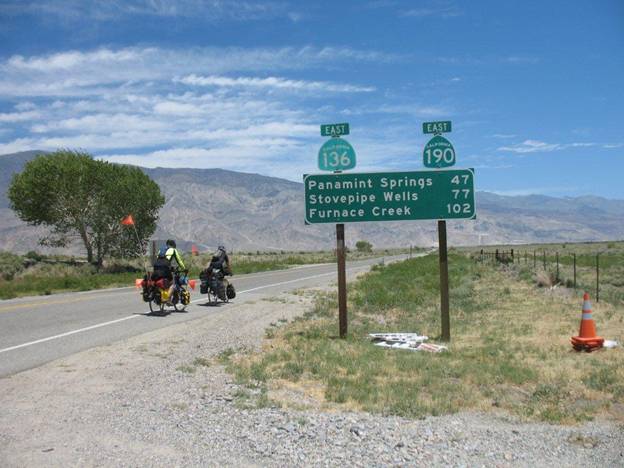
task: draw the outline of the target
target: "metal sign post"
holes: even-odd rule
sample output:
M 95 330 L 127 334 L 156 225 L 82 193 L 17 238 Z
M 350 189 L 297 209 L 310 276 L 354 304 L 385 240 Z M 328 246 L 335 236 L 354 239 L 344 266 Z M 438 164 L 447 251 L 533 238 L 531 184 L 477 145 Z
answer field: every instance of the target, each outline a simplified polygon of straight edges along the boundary
M 446 224 L 446 220 L 438 220 L 439 255 L 440 285 L 441 305 L 441 341 L 450 341 L 450 325 L 449 302 L 448 262 L 447 237 Z
M 445 138 L 440 135 L 452 131 L 452 126 L 450 121 L 442 121 L 440 122 L 427 122 L 423 123 L 423 133 L 436 135 L 426 144 L 423 154 L 423 163 L 425 167 L 438 168 L 446 168 L 454 165 L 456 161 L 456 157 L 454 149 L 451 143 Z M 450 341 L 449 286 L 448 277 L 448 257 L 447 240 L 446 221 L 438 219 L 439 259 L 440 281 L 441 315 L 441 340 L 446 341 Z M 474 195 L 474 188 L 472 191 Z
M 347 302 L 346 279 L 346 264 L 345 237 L 344 224 L 336 224 L 337 254 L 338 284 L 339 325 L 339 334 L 340 338 L 345 338 L 347 333 Z
M 339 137 L 349 134 L 349 124 L 345 123 L 321 125 L 321 136 L 327 136 L 332 137 L 321 146 L 318 155 L 318 169 L 334 172 L 329 178 L 337 177 L 342 171 L 354 168 L 356 164 L 356 155 L 352 146 L 345 140 Z M 339 333 L 340 338 L 346 338 L 348 326 L 347 317 L 346 261 L 345 234 L 343 223 L 336 222 L 336 239 L 337 273 L 338 279 Z

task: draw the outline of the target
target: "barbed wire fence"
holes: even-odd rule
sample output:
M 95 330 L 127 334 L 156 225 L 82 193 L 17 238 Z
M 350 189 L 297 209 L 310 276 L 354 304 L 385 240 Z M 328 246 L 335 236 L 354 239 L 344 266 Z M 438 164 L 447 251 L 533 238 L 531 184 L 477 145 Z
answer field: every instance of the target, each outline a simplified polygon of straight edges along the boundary
M 488 252 L 482 248 L 475 258 L 481 263 L 494 265 L 499 264 L 517 264 L 526 268 L 535 273 L 542 271 L 553 275 L 552 280 L 554 285 L 562 285 L 575 290 L 580 289 L 593 289 L 595 301 L 599 303 L 601 290 L 600 283 L 600 253 L 583 254 L 581 263 L 575 252 L 561 255 L 559 251 L 535 250 L 516 250 L 512 248 L 508 250 L 497 250 Z M 582 266 L 584 272 L 590 268 L 595 271 L 595 279 L 593 286 L 586 283 L 579 285 L 579 270 Z

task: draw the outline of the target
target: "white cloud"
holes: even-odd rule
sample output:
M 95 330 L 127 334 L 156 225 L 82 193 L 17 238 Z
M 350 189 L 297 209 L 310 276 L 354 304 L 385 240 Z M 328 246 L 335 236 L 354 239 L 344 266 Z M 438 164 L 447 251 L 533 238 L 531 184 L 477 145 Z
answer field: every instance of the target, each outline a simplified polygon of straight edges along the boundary
M 265 141 L 249 142 L 248 144 L 211 147 L 177 147 L 140 154 L 126 153 L 100 155 L 99 157 L 112 162 L 137 165 L 145 167 L 183 167 L 206 168 L 219 168 L 245 172 L 252 172 L 267 173 L 267 165 L 276 166 L 279 173 L 271 174 L 297 180 L 301 169 L 307 166 L 308 172 L 316 161 L 311 158 L 293 158 L 292 153 L 305 154 L 309 152 L 306 146 L 292 142 L 285 144 L 281 141 L 275 141 L 275 147 Z
M 217 48 L 165 49 L 153 47 L 129 47 L 117 50 L 103 48 L 90 51 L 69 51 L 40 56 L 28 57 L 16 55 L 0 63 L 0 95 L 11 96 L 73 96 L 108 95 L 116 93 L 141 94 L 147 86 L 158 87 L 177 76 L 201 75 L 208 73 L 212 75 L 238 71 L 295 70 L 331 64 L 344 67 L 353 62 L 384 62 L 398 58 L 376 51 L 365 51 L 348 48 L 317 47 L 249 48 Z M 247 82 L 240 80 L 239 85 L 254 86 L 333 88 L 337 91 L 359 92 L 372 91 L 372 87 L 358 85 L 300 81 L 274 78 L 252 78 Z
M 353 116 L 371 114 L 395 114 L 399 115 L 403 114 L 421 118 L 446 117 L 455 113 L 448 108 L 431 105 L 425 105 L 418 103 L 401 103 L 399 104 L 384 104 L 378 105 L 356 106 L 344 109 L 340 112 L 346 116 Z
M 0 7 L 0 12 L 7 16 L 32 15 L 39 16 L 45 19 L 51 16 L 70 22 L 84 21 L 86 19 L 98 21 L 113 21 L 125 17 L 138 17 L 142 16 L 195 18 L 200 17 L 205 21 L 213 22 L 219 20 L 245 21 L 267 19 L 279 17 L 287 17 L 298 14 L 290 12 L 286 3 L 274 1 L 261 1 L 253 2 L 237 0 L 178 0 L 171 2 L 156 0 L 64 0 L 62 3 L 56 0 L 6 0 Z
M 499 195 L 506 196 L 518 196 L 541 195 L 556 195 L 564 193 L 573 193 L 578 190 L 578 187 L 566 186 L 548 186 L 544 187 L 537 187 L 518 189 L 499 190 L 486 188 L 482 190 Z
M 25 111 L 33 110 L 37 108 L 36 104 L 33 103 L 28 101 L 24 101 L 19 103 L 15 105 L 15 109 L 22 112 Z
M 0 113 L 0 122 L 18 122 L 27 121 L 31 120 L 36 119 L 40 116 L 40 113 L 36 111 L 23 111 L 25 112 Z
M 7 143 L 0 143 L 0 154 L 5 154 L 31 150 L 38 149 L 43 149 L 45 148 L 40 148 L 34 145 L 34 141 L 30 138 L 20 138 Z
M 310 91 L 339 92 L 354 93 L 375 91 L 375 87 L 344 84 L 338 84 L 327 82 L 298 80 L 294 80 L 277 77 L 256 78 L 254 77 L 241 77 L 233 78 L 221 76 L 199 76 L 192 74 L 173 81 L 189 85 L 202 86 L 231 87 L 246 87 L 262 89 L 266 88 Z
M 118 51 L 114 51 L 107 49 L 101 49 L 89 52 L 72 51 L 52 54 L 47 56 L 39 57 L 25 58 L 20 55 L 15 55 L 9 58 L 6 64 L 6 69 L 25 70 L 31 72 L 46 72 L 64 70 L 71 70 L 80 67 L 87 67 L 94 64 L 104 65 L 109 64 L 121 65 L 138 60 L 156 50 L 157 49 L 138 49 L 126 48 Z
M 103 114 L 100 113 L 87 115 L 79 118 L 72 118 L 60 120 L 54 120 L 32 126 L 30 130 L 34 133 L 45 133 L 63 131 L 82 133 L 108 134 L 116 131 L 122 128 L 127 131 L 132 130 L 137 131 L 142 130 L 146 131 L 150 130 L 163 131 L 170 127 L 165 120 L 158 120 L 149 116 L 145 116 L 125 114 Z
M 526 56 L 509 56 L 502 59 L 503 62 L 511 64 L 536 64 L 540 62 L 540 60 L 538 57 Z
M 524 153 L 543 152 L 547 152 L 559 150 L 564 149 L 565 145 L 554 143 L 556 144 L 546 143 L 541 141 L 528 139 L 522 142 L 522 143 L 511 146 L 505 146 L 497 148 L 500 151 L 505 151 L 523 154 Z
M 357 102 L 357 111 L 368 118 L 393 120 L 397 117 L 446 116 L 449 110 L 420 103 L 406 103 L 402 98 L 383 96 L 374 87 L 363 84 L 296 79 L 288 76 L 289 72 L 327 67 L 347 70 L 359 62 L 384 62 L 395 58 L 373 51 L 363 51 L 346 48 L 200 48 L 183 50 L 132 47 L 121 49 L 100 49 L 89 51 L 71 51 L 39 56 L 14 56 L 0 63 L 0 99 L 13 104 L 15 111 L 0 115 L 11 131 L 1 137 L 0 154 L 33 149 L 77 148 L 114 161 L 146 166 L 191 167 L 217 167 L 246 172 L 256 172 L 299 180 L 301 172 L 316 172 L 316 158 L 320 142 L 319 124 L 339 116 L 339 111 Z M 421 158 L 411 155 L 421 140 L 394 134 L 392 129 L 384 135 L 394 137 L 392 144 L 380 138 L 355 138 L 358 152 L 367 162 L 362 168 L 399 168 L 408 154 L 411 167 L 418 167 Z M 378 129 L 367 128 L 361 123 L 357 132 L 374 134 Z M 413 133 L 412 127 L 400 130 L 407 135 Z
M 187 103 L 183 103 L 172 101 L 167 101 L 158 103 L 154 106 L 154 110 L 157 114 L 179 116 L 199 115 L 203 112 L 201 107 L 191 104 Z
M 439 3 L 432 3 L 428 6 L 425 6 L 414 8 L 400 12 L 400 16 L 407 17 L 423 18 L 428 17 L 451 18 L 463 15 L 463 12 L 456 5 L 452 4 L 437 2 Z
M 624 143 L 613 144 L 593 142 L 552 143 L 548 143 L 537 140 L 530 140 L 530 139 L 514 145 L 500 147 L 496 150 L 511 152 L 521 154 L 527 153 L 546 152 L 558 151 L 573 148 L 583 148 L 600 147 L 604 149 L 611 149 L 623 147 Z

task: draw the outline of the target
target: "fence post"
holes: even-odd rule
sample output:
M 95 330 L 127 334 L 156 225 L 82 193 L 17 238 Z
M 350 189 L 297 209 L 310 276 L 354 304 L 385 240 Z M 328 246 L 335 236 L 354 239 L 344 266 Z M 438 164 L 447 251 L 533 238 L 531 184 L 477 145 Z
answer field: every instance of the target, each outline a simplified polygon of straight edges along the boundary
M 536 252 L 534 249 L 533 256 L 533 265 L 534 263 L 533 267 L 535 271 L 536 268 Z
M 525 251 L 524 253 L 525 265 L 528 263 L 527 252 Z
M 511 260 L 513 264 L 515 261 L 514 250 L 512 247 L 511 252 Z
M 600 289 L 599 284 L 599 253 L 597 253 L 596 256 L 596 302 L 599 302 L 599 293 Z
M 543 254 L 543 269 L 546 270 L 546 252 L 544 249 Z
M 559 281 L 559 255 L 557 250 L 556 255 L 556 283 L 560 282 Z
M 574 286 L 575 292 L 577 288 L 577 281 L 576 283 L 577 278 L 576 263 L 576 253 L 574 253 L 573 256 L 573 273 L 574 279 L 573 277 Z

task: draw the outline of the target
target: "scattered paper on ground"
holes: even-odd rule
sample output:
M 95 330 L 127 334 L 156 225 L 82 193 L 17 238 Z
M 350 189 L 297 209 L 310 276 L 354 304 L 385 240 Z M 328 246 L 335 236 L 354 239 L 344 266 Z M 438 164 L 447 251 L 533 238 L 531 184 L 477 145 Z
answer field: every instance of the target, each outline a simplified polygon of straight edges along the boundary
M 406 349 L 414 351 L 441 352 L 449 349 L 446 346 L 427 343 L 428 337 L 414 333 L 371 333 L 370 336 L 376 346 L 400 349 Z

